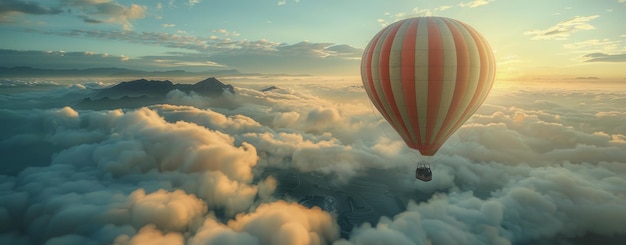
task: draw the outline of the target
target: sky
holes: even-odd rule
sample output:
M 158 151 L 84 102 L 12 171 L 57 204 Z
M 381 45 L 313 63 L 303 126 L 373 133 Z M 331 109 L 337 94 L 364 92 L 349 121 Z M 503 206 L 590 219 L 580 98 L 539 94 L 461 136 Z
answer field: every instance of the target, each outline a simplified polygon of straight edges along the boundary
M 556 0 L 552 1 L 526 0 L 473 0 L 413 1 L 401 0 L 379 1 L 346 0 L 340 1 L 323 0 L 237 1 L 180 0 L 160 1 L 64 0 L 40 1 L 4 0 L 0 4 L 0 35 L 4 36 L 0 48 L 0 66 L 8 67 L 19 66 L 62 69 L 105 67 L 120 67 L 152 71 L 180 69 L 190 71 L 203 71 L 215 69 L 235 69 L 244 73 L 282 74 L 343 75 L 359 76 L 358 65 L 363 49 L 375 34 L 386 25 L 403 18 L 431 15 L 449 17 L 465 22 L 482 33 L 491 44 L 497 60 L 497 80 L 576 79 L 598 79 L 623 81 L 626 76 L 623 66 L 626 61 L 626 29 L 622 23 L 626 8 L 625 0 Z

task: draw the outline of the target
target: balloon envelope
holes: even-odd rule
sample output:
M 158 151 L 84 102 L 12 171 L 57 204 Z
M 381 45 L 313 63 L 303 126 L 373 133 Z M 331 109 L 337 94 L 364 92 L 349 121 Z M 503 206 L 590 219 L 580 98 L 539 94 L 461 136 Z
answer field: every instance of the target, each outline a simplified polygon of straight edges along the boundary
M 484 101 L 492 86 L 495 74 L 495 62 L 492 50 L 483 36 L 467 24 L 453 19 L 441 17 L 417 17 L 398 21 L 388 26 L 376 34 L 365 49 L 361 62 L 361 73 L 364 87 L 369 97 L 378 110 L 400 135 L 409 147 L 420 151 L 422 155 L 433 156 L 443 144 L 479 107 Z

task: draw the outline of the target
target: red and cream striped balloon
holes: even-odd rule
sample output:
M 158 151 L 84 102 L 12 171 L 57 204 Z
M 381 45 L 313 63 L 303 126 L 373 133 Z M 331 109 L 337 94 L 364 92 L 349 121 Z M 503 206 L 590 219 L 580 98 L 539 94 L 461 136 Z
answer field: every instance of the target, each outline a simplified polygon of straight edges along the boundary
M 361 73 L 364 87 L 369 97 L 378 110 L 400 135 L 409 147 L 420 151 L 422 155 L 433 156 L 443 144 L 480 106 L 487 96 L 492 86 L 495 74 L 495 62 L 492 50 L 483 36 L 467 24 L 453 19 L 441 17 L 416 17 L 395 22 L 381 30 L 370 42 L 364 52 L 361 63 Z

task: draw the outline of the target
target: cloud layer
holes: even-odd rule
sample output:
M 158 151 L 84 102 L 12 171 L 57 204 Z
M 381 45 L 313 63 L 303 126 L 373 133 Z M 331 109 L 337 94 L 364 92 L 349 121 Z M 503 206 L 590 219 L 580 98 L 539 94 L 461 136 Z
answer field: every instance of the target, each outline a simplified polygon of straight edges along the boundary
M 449 141 L 433 160 L 434 181 L 426 183 L 415 180 L 412 174 L 418 155 L 406 147 L 389 126 L 370 106 L 359 84 L 321 78 L 302 80 L 250 80 L 231 78 L 238 91 L 217 100 L 180 92 L 172 93 L 162 104 L 133 110 L 77 110 L 63 104 L 63 94 L 88 95 L 94 85 L 65 87 L 57 84 L 54 90 L 0 96 L 3 102 L 0 117 L 7 125 L 0 130 L 0 148 L 3 153 L 0 180 L 0 244 L 151 244 L 158 240 L 170 244 L 412 244 L 500 244 L 578 242 L 593 239 L 609 243 L 619 241 L 626 236 L 626 192 L 622 189 L 626 182 L 626 138 L 623 123 L 626 113 L 621 106 L 626 100 L 625 89 L 597 90 L 551 89 L 515 86 L 508 89 L 495 88 L 483 107 Z M 297 204 L 308 196 L 330 196 L 335 210 Z M 32 101 L 43 96 L 57 99 L 54 107 Z M 266 92 L 259 91 L 267 84 L 279 87 Z

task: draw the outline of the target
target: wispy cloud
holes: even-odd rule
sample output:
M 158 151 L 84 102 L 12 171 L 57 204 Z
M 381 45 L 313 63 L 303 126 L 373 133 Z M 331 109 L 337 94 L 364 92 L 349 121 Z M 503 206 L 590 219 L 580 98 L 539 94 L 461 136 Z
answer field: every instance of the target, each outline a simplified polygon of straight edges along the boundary
M 271 73 L 284 73 L 285 70 L 289 70 L 293 73 L 300 74 L 317 74 L 321 73 L 332 74 L 346 74 L 352 72 L 351 68 L 358 67 L 358 60 L 362 53 L 362 49 L 358 49 L 347 45 L 336 45 L 332 43 L 315 43 L 305 41 L 293 44 L 279 44 L 263 40 L 259 40 L 254 42 L 238 42 L 236 48 L 225 49 L 210 56 L 214 61 L 230 66 L 237 67 L 242 67 L 242 71 L 262 72 Z
M 598 52 L 609 52 L 615 50 L 619 48 L 622 42 L 620 41 L 612 40 L 607 38 L 605 39 L 594 39 L 578 42 L 564 44 L 563 47 L 574 52 L 581 52 L 585 53 Z
M 55 8 L 42 5 L 36 2 L 25 2 L 17 0 L 3 0 L 0 4 L 0 14 L 12 13 L 12 12 L 28 14 L 39 15 L 59 14 L 64 11 L 59 8 Z
M 51 7 L 43 5 L 37 2 L 27 2 L 16 0 L 4 0 L 0 2 L 0 23 L 10 23 L 15 21 L 15 17 L 23 14 L 38 15 L 53 15 L 62 13 L 64 11 L 60 8 L 56 7 Z
M 239 33 L 222 29 L 212 31 L 223 36 L 200 37 L 181 34 L 173 34 L 161 32 L 139 32 L 130 30 L 108 31 L 100 31 L 74 30 L 70 32 L 62 33 L 49 33 L 60 35 L 124 41 L 132 43 L 139 43 L 174 48 L 180 48 L 197 51 L 206 54 L 231 54 L 235 55 L 250 54 L 254 55 L 274 53 L 274 55 L 288 56 L 295 55 L 308 55 L 318 57 L 324 57 L 335 56 L 355 58 L 361 55 L 361 50 L 353 48 L 348 45 L 337 45 L 333 43 L 314 43 L 305 41 L 293 44 L 273 42 L 264 39 L 258 40 L 234 40 L 227 37 L 238 36 Z
M 36 2 L 17 0 L 5 0 L 0 3 L 0 23 L 9 23 L 15 21 L 15 17 L 22 14 L 37 15 L 52 15 L 66 12 L 81 19 L 86 23 L 94 24 L 107 23 L 119 24 L 127 30 L 132 28 L 132 21 L 146 17 L 147 6 L 136 4 L 124 5 L 111 0 L 58 0 L 53 7 L 47 6 Z
M 438 7 L 433 10 L 437 11 L 441 11 L 452 8 L 454 6 L 450 5 L 445 5 Z
M 463 2 L 458 4 L 457 6 L 462 7 L 466 7 L 473 8 L 489 4 L 490 3 L 496 1 L 494 0 L 472 0 L 474 1 L 467 2 Z
M 97 30 L 71 30 L 73 31 L 62 33 L 50 33 L 55 34 L 77 37 L 84 37 L 102 39 L 126 41 L 132 43 L 139 43 L 151 45 L 175 48 L 181 48 L 205 52 L 210 51 L 211 48 L 219 48 L 219 43 L 220 39 L 216 40 L 211 40 L 207 38 L 203 38 L 186 35 L 181 35 L 159 32 L 138 32 L 130 30 L 97 31 Z
M 48 33 L 74 37 L 113 40 L 163 47 L 189 50 L 189 52 L 170 52 L 162 54 L 133 57 L 120 56 L 119 58 L 103 58 L 87 53 L 78 52 L 66 53 L 48 53 L 40 51 L 23 52 L 8 50 L 0 53 L 0 57 L 4 62 L 0 66 L 30 66 L 56 68 L 70 68 L 74 66 L 80 68 L 107 67 L 125 67 L 150 70 L 157 68 L 197 69 L 203 67 L 228 67 L 245 72 L 268 73 L 280 73 L 315 74 L 323 72 L 338 74 L 345 74 L 355 72 L 345 67 L 358 67 L 358 62 L 362 53 L 362 49 L 343 44 L 302 42 L 292 44 L 274 42 L 266 40 L 234 40 L 223 36 L 199 37 L 183 34 L 174 34 L 159 32 L 139 32 L 130 30 L 106 31 L 97 31 L 75 30 L 67 33 Z M 72 55 L 77 57 L 63 59 L 63 55 Z M 233 34 L 225 29 L 223 32 Z M 125 61 L 124 66 L 119 61 Z
M 279 0 L 277 3 L 278 6 L 282 6 L 287 4 L 287 0 Z M 301 1 L 299 0 L 294 0 L 295 3 L 299 3 Z
M 416 6 L 413 10 L 413 14 L 420 16 L 431 16 L 432 14 L 431 10 L 429 9 L 421 9 L 417 7 Z M 396 14 L 396 18 L 399 19 L 397 15 Z
M 225 29 L 215 29 L 217 30 L 213 30 L 212 32 L 220 34 L 226 36 L 240 36 L 240 34 L 238 32 L 234 31 L 229 31 Z
M 78 16 L 88 23 L 113 23 L 122 25 L 124 29 L 128 30 L 132 28 L 131 21 L 144 18 L 146 15 L 147 7 L 142 5 L 134 4 L 127 6 L 108 0 L 68 0 L 64 2 L 67 7 L 75 8 L 79 12 Z
M 591 54 L 584 55 L 583 58 L 587 58 L 588 59 L 584 62 L 626 62 L 626 53 L 613 54 L 599 53 L 589 53 Z
M 188 0 L 187 4 L 190 6 L 193 6 L 201 2 L 199 1 L 201 0 Z
M 443 5 L 433 9 L 429 9 L 418 7 L 414 7 L 411 12 L 400 12 L 396 13 L 386 12 L 384 13 L 384 17 L 380 18 L 377 18 L 377 22 L 378 22 L 380 26 L 384 27 L 394 22 L 404 19 L 413 17 L 426 16 L 432 16 L 437 14 L 438 12 L 453 8 L 453 5 Z
M 377 19 L 377 21 L 381 27 L 384 27 L 394 22 L 404 19 L 413 17 L 424 16 L 432 16 L 433 12 L 429 9 L 423 9 L 418 7 L 414 7 L 410 13 L 402 12 L 395 13 L 387 12 L 384 13 L 384 17 L 380 18 Z
M 562 21 L 555 25 L 543 30 L 533 30 L 525 32 L 524 31 L 524 35 L 532 36 L 531 39 L 534 40 L 563 40 L 568 39 L 571 34 L 578 31 L 596 29 L 593 25 L 589 24 L 590 21 L 595 19 L 599 17 L 599 15 L 593 15 L 591 16 L 577 16 L 567 20 Z
M 377 21 L 383 27 L 388 25 L 394 22 L 405 18 L 423 16 L 429 16 L 436 15 L 438 12 L 450 9 L 456 7 L 453 5 L 443 5 L 432 9 L 428 8 L 414 7 L 410 13 L 402 12 L 396 13 L 384 12 L 384 18 L 378 18 Z M 464 7 L 472 7 L 470 8 L 476 7 L 487 4 L 496 0 L 476 0 L 474 1 L 465 3 L 461 3 L 455 6 Z
M 30 66 L 52 68 L 71 68 L 112 67 L 112 66 L 121 67 L 132 64 L 122 64 L 121 62 L 129 61 L 131 58 L 122 54 L 116 55 L 112 55 L 108 53 L 98 53 L 90 51 L 84 51 L 80 52 L 72 51 L 42 51 L 28 50 L 30 51 L 0 49 L 0 66 L 8 67 L 17 66 Z

